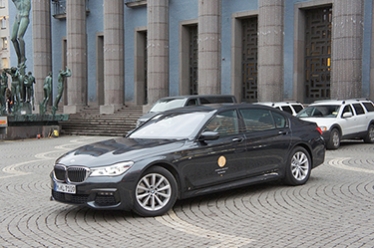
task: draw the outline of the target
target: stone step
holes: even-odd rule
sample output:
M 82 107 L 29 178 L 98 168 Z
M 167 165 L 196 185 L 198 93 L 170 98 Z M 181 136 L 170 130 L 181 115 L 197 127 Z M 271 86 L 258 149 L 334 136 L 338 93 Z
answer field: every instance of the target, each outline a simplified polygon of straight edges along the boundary
M 82 109 L 79 113 L 69 115 L 69 120 L 61 123 L 61 133 L 68 135 L 82 135 L 105 136 L 122 136 L 127 134 L 127 132 L 135 128 L 137 119 L 142 115 L 142 108 L 143 107 L 139 106 L 125 107 L 117 111 L 113 114 L 99 114 L 99 107 L 86 107 Z

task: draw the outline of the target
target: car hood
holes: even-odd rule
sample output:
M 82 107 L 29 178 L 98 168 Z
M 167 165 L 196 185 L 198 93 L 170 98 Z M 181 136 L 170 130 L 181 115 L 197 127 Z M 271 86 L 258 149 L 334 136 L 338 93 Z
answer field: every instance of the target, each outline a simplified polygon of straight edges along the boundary
M 319 118 L 307 117 L 305 118 L 300 118 L 300 119 L 305 121 L 312 122 L 316 123 L 319 127 L 323 126 L 327 127 L 328 130 L 332 124 L 337 122 L 337 118 L 331 118 L 327 117 Z
M 139 139 L 118 138 L 114 139 L 111 139 L 83 146 L 69 152 L 65 154 L 56 160 L 56 165 L 58 162 L 67 166 L 72 165 L 78 165 L 90 167 L 94 167 L 108 165 L 122 161 L 135 161 L 157 155 L 161 155 L 181 147 L 185 142 L 185 140 L 161 140 Z

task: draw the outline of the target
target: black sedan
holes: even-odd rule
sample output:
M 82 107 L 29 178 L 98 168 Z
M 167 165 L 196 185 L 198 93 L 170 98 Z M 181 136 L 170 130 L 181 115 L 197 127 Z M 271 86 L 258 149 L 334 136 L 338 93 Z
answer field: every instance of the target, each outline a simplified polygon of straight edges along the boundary
M 233 104 L 235 105 L 189 107 L 171 110 L 159 114 L 135 130 L 125 138 L 116 138 L 84 146 L 69 152 L 57 159 L 51 175 L 52 197 L 56 200 L 63 203 L 83 205 L 96 209 L 110 209 L 131 210 L 142 216 L 153 216 L 162 215 L 172 208 L 176 200 L 249 185 L 266 181 L 281 179 L 285 183 L 291 185 L 301 185 L 307 182 L 313 169 L 324 162 L 325 148 L 321 132 L 315 123 L 305 122 L 286 113 L 266 106 L 246 104 Z

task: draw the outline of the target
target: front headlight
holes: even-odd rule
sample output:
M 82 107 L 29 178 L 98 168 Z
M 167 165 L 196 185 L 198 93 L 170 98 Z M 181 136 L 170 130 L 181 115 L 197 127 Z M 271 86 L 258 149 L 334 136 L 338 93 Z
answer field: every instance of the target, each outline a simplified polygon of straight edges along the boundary
M 322 131 L 323 132 L 329 131 L 328 130 L 326 126 L 319 126 L 319 127 Z
M 126 162 L 122 162 L 107 166 L 103 167 L 91 168 L 90 171 L 90 176 L 117 176 L 122 174 L 126 172 L 134 163 L 132 161 L 128 161 Z

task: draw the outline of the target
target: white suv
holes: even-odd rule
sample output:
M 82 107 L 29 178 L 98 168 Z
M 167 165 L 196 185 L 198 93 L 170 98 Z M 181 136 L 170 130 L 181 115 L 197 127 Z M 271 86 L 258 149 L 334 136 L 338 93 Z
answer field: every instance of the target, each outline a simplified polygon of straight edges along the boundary
M 255 104 L 259 104 L 268 106 L 284 111 L 289 113 L 295 116 L 304 108 L 302 104 L 298 102 L 290 102 L 286 101 L 288 102 L 258 102 Z
M 374 143 L 374 106 L 372 101 L 364 99 L 351 99 L 349 100 L 331 100 L 317 101 L 311 104 L 300 112 L 297 116 L 298 117 L 308 121 L 315 122 L 320 127 L 323 132 L 323 136 L 325 140 L 327 149 L 335 149 L 339 148 L 342 139 L 362 139 L 368 143 Z

